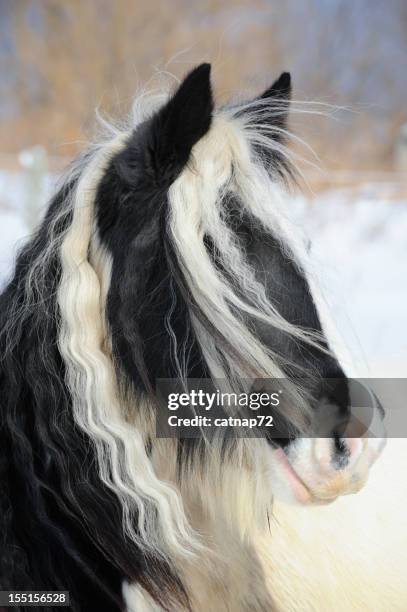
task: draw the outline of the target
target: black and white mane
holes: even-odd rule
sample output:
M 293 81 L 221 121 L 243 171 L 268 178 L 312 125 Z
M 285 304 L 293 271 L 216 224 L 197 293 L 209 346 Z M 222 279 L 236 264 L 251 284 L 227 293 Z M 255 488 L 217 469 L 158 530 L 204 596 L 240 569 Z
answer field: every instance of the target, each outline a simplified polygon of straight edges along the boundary
M 142 600 L 167 611 L 204 609 L 194 586 L 198 575 L 227 563 L 236 583 L 249 566 L 254 571 L 249 534 L 268 527 L 275 482 L 289 480 L 285 456 L 299 472 L 306 463 L 303 495 L 328 501 L 346 489 L 360 489 L 372 457 L 366 452 L 365 467 L 356 473 L 350 469 L 352 453 L 363 454 L 365 449 L 337 436 L 325 441 L 323 453 L 337 457 L 334 469 L 314 486 L 311 441 L 220 438 L 207 447 L 201 440 L 159 439 L 155 437 L 156 380 L 161 378 L 259 379 L 285 377 L 289 399 L 281 416 L 295 438 L 307 427 L 320 401 L 333 402 L 321 381 L 328 377 L 344 380 L 339 412 L 348 406 L 346 379 L 325 338 L 303 265 L 306 252 L 285 218 L 282 188 L 294 174 L 286 145 L 290 79 L 286 72 L 256 100 L 214 109 L 207 63 L 191 71 L 175 93 L 156 108 L 147 103 L 127 130 L 117 132 L 82 156 L 64 178 L 39 229 L 17 258 L 14 275 L 0 298 L 0 589 L 70 591 L 72 610 L 117 610 L 123 608 L 123 582 L 137 585 Z M 222 607 L 227 594 L 219 595 L 217 610 L 273 610 L 273 596 L 261 587 L 261 572 L 243 597 Z

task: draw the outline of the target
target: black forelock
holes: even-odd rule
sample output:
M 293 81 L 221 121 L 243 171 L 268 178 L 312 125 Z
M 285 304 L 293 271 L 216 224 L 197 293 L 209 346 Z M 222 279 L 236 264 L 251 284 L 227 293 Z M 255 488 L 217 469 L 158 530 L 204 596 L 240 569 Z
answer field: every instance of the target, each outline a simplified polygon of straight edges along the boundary
M 160 189 L 155 192 L 150 185 L 143 190 L 139 185 L 134 190 L 130 183 L 122 180 L 123 167 L 117 159 L 113 159 L 98 188 L 96 199 L 98 229 L 101 241 L 112 257 L 112 270 L 107 302 L 107 315 L 115 356 L 135 387 L 145 391 L 153 389 L 157 378 L 174 378 L 178 376 L 174 349 L 179 354 L 185 346 L 189 357 L 189 373 L 201 376 L 205 373 L 201 354 L 193 333 L 186 297 L 193 298 L 182 293 L 179 281 L 180 274 L 177 261 L 168 234 L 167 218 L 168 210 L 168 196 L 166 191 Z M 174 335 L 177 340 L 177 349 L 173 343 Z

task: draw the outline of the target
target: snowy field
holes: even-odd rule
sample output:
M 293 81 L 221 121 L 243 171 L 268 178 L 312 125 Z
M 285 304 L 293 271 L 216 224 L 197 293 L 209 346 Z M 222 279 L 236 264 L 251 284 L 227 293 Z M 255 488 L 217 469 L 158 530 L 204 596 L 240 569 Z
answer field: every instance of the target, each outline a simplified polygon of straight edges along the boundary
M 311 253 L 318 269 L 318 276 L 324 296 L 330 305 L 330 313 L 340 335 L 352 357 L 352 368 L 355 376 L 400 378 L 407 377 L 407 199 L 386 198 L 382 185 L 369 184 L 354 191 L 336 189 L 321 195 L 312 202 L 302 199 L 294 203 L 293 217 L 302 224 L 305 232 L 311 241 Z
M 327 192 L 310 201 L 302 197 L 292 200 L 291 217 L 302 227 L 311 240 L 311 253 L 317 262 L 318 278 L 335 324 L 355 364 L 355 375 L 375 377 L 407 377 L 407 200 L 386 197 L 382 186 L 371 184 L 352 192 L 338 189 Z M 29 233 L 29 220 L 26 213 L 27 185 L 21 174 L 3 171 L 0 175 L 0 285 L 4 283 L 10 273 L 16 250 Z M 49 176 L 44 179 L 39 200 L 46 201 L 54 179 Z

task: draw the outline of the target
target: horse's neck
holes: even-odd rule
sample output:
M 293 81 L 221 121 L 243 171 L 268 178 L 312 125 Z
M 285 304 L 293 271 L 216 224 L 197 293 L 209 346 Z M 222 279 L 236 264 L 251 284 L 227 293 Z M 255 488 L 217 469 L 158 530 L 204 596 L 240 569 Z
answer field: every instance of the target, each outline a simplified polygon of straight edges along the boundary
M 407 485 L 402 479 L 407 470 L 407 444 L 402 439 L 390 441 L 372 471 L 369 482 L 363 490 L 357 494 L 341 498 L 329 506 L 305 507 L 290 506 L 275 501 L 269 520 L 271 528 L 253 528 L 245 535 L 222 509 L 229 495 L 223 490 L 221 502 L 218 497 L 218 515 L 210 514 L 200 498 L 193 495 L 192 491 L 201 491 L 198 483 L 182 496 L 186 510 L 195 528 L 201 533 L 209 551 L 208 555 L 189 563 L 179 562 L 179 568 L 191 597 L 194 612 L 212 609 L 222 612 L 245 612 L 249 610 L 289 610 L 293 612 L 314 612 L 319 609 L 328 612 L 358 612 L 362 609 L 404 611 L 407 594 L 405 582 L 405 569 L 407 565 L 407 514 L 404 509 L 407 499 Z M 210 504 L 215 504 L 218 492 L 215 487 L 210 493 Z M 240 479 L 240 489 L 248 486 L 242 474 L 236 474 Z M 239 482 L 232 479 L 230 487 L 239 487 Z M 248 489 L 242 499 L 248 500 Z
M 191 597 L 194 611 L 214 610 L 221 612 L 272 612 L 277 609 L 274 604 L 268 587 L 263 564 L 258 557 L 257 551 L 253 545 L 254 537 L 253 531 L 244 538 L 234 529 L 220 517 L 218 521 L 208 520 L 204 521 L 201 514 L 201 521 L 195 526 L 203 536 L 203 542 L 208 548 L 208 552 L 205 558 L 201 557 L 188 563 L 181 563 L 180 568 Z

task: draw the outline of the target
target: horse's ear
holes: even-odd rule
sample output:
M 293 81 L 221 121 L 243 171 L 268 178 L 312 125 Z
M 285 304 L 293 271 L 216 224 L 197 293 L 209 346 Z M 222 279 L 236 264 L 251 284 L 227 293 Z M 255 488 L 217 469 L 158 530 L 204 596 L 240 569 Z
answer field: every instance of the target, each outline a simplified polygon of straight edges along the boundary
M 291 75 L 287 72 L 283 72 L 277 80 L 273 82 L 271 86 L 264 91 L 260 98 L 261 99 L 268 99 L 272 98 L 288 102 L 290 101 L 292 89 L 291 82 Z
M 277 128 L 281 130 L 286 130 L 288 117 L 291 94 L 291 77 L 289 72 L 283 72 L 278 79 L 259 96 L 252 103 L 262 102 L 260 108 L 265 111 L 260 113 L 258 118 L 254 118 L 254 123 L 269 123 Z M 284 140 L 283 133 L 278 131 L 271 136 L 276 140 L 280 141 Z
M 152 140 L 150 150 L 156 173 L 167 173 L 172 170 L 176 171 L 184 166 L 187 162 L 192 148 L 196 142 L 206 134 L 210 127 L 213 109 L 213 101 L 210 77 L 210 64 L 203 63 L 190 72 L 185 78 L 175 93 L 165 106 L 155 115 L 151 128 Z

